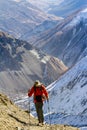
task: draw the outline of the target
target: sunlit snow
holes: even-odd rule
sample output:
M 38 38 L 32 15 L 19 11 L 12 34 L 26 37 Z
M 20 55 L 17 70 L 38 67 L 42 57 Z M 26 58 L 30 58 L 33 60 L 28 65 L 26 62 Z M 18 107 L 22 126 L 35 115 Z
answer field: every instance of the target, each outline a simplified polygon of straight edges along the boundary
M 87 8 L 85 9 L 76 15 L 76 16 L 69 24 L 65 26 L 65 28 L 69 26 L 75 26 L 79 23 L 81 22 L 82 19 L 82 21 L 87 20 Z

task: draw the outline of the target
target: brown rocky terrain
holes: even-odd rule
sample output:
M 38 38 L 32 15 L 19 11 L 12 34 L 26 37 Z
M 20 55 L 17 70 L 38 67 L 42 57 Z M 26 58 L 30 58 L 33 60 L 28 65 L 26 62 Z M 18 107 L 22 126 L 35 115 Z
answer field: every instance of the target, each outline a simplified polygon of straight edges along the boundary
M 70 127 L 72 126 L 60 125 L 49 125 L 47 124 L 42 127 L 36 125 L 37 123 L 37 119 L 34 118 L 34 117 L 30 115 L 30 118 L 29 115 L 28 111 L 25 111 L 19 108 L 10 100 L 7 98 L 8 97 L 2 94 L 0 94 L 0 130 L 40 130 L 44 129 L 48 130 L 52 129 L 50 130 L 79 130 L 78 128 Z

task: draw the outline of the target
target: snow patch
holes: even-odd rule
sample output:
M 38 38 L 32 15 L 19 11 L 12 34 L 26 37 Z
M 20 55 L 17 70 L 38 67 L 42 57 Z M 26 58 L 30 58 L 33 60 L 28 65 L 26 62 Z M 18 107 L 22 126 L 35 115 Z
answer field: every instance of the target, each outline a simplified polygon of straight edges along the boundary
M 12 0 L 16 2 L 20 2 L 22 0 Z
M 81 127 L 80 130 L 87 130 L 87 127 Z
M 80 23 L 80 22 L 85 20 L 86 18 L 87 20 L 87 7 L 86 9 L 78 13 L 75 17 L 69 24 L 65 26 L 65 28 L 69 26 L 75 26 Z
M 34 49 L 29 51 L 39 59 L 40 57 L 36 50 Z
M 50 58 L 50 56 L 45 56 L 43 53 L 43 56 L 39 56 L 41 55 L 37 52 L 39 51 L 37 51 L 33 49 L 34 50 L 30 50 L 31 53 L 39 59 L 42 60 L 40 61 L 46 64 L 47 60 L 48 62 Z M 41 59 L 41 57 L 42 57 L 42 58 Z
M 82 11 L 80 12 L 84 13 L 87 13 L 87 8 Z

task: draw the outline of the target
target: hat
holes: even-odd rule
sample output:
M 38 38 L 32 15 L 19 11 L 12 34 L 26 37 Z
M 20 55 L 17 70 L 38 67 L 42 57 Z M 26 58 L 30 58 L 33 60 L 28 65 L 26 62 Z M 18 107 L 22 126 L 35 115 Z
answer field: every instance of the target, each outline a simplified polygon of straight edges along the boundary
M 41 84 L 39 80 L 36 80 L 34 84 L 36 87 L 41 86 Z

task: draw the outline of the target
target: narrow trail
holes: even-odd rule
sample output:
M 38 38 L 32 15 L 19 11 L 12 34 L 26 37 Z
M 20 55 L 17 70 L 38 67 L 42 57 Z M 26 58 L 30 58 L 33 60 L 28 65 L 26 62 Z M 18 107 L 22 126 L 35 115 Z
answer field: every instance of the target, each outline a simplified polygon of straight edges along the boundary
M 74 127 L 63 125 L 51 125 L 53 126 L 46 125 L 42 126 L 44 127 L 38 126 L 37 126 L 34 124 L 30 125 L 27 129 L 27 127 L 17 127 L 16 130 L 81 130 L 79 129 Z

